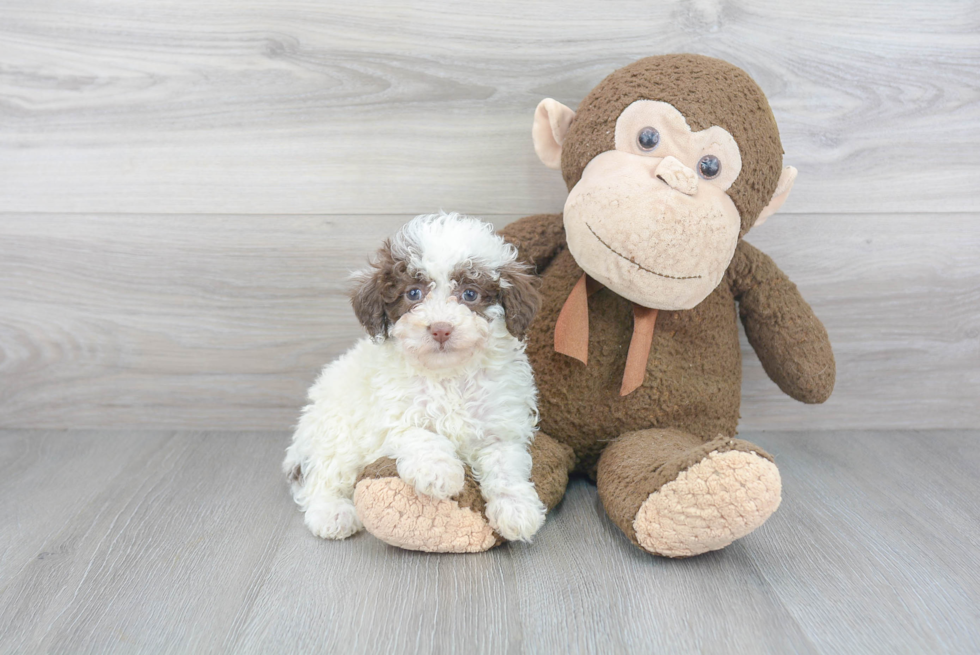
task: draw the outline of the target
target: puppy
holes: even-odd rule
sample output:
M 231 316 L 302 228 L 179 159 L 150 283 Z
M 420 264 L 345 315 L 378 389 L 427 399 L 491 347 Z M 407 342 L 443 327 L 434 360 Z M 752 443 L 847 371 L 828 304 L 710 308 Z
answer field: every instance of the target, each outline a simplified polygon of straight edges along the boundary
M 317 537 L 343 539 L 362 529 L 352 499 L 356 479 L 366 466 L 384 455 L 395 459 L 399 476 L 420 493 L 440 499 L 451 498 L 463 489 L 465 463 L 480 483 L 489 523 L 504 539 L 528 541 L 542 525 L 546 512 L 530 480 L 532 462 L 527 448 L 534 437 L 538 416 L 532 371 L 524 351 L 523 337 L 540 303 L 533 276 L 516 260 L 517 250 L 494 234 L 491 226 L 475 218 L 445 213 L 415 217 L 381 247 L 370 269 L 357 275 L 351 302 L 357 317 L 370 335 L 324 369 L 311 390 L 283 466 L 296 502 L 305 513 L 305 523 Z

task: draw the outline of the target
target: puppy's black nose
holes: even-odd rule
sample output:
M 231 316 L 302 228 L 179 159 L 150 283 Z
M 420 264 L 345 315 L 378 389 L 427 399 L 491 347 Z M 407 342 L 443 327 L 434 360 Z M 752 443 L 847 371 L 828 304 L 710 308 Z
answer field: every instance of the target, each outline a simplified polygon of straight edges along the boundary
M 443 344 L 450 338 L 453 328 L 452 324 L 445 322 L 437 322 L 429 326 L 429 331 L 432 336 L 438 343 Z

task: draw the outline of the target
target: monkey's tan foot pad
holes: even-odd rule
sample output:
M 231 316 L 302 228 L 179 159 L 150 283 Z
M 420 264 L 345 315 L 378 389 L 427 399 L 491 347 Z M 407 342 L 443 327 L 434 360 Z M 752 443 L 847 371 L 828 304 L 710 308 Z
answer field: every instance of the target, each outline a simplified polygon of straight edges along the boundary
M 394 461 L 380 460 L 367 469 L 355 486 L 354 503 L 357 514 L 367 531 L 384 542 L 404 549 L 445 553 L 472 553 L 485 551 L 505 541 L 491 529 L 482 511 L 483 499 L 469 471 L 463 493 L 451 499 L 440 500 L 417 493 L 413 486 L 405 482 L 395 474 Z
M 651 553 L 669 557 L 687 557 L 722 548 L 751 532 L 764 523 L 781 503 L 781 480 L 777 467 L 770 461 L 753 453 L 733 450 L 721 453 L 714 451 L 653 493 L 644 501 L 636 515 L 633 525 L 640 546 Z
M 414 488 L 399 478 L 362 479 L 355 488 L 354 501 L 357 514 L 367 531 L 384 542 L 405 549 L 432 552 L 472 553 L 486 551 L 501 542 L 481 513 L 467 507 L 461 507 L 456 500 L 441 500 L 418 494 Z

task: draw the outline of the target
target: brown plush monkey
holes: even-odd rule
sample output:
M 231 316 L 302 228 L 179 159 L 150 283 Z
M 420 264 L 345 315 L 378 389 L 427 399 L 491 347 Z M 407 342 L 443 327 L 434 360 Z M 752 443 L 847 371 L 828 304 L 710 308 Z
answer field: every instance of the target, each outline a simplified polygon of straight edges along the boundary
M 563 495 L 569 471 L 580 471 L 595 480 L 606 512 L 634 544 L 654 554 L 681 558 L 721 548 L 760 526 L 780 503 L 780 476 L 771 456 L 753 444 L 734 438 L 739 417 L 741 366 L 736 315 L 769 376 L 789 395 L 808 404 L 826 401 L 834 386 L 835 364 L 826 331 L 792 283 L 766 255 L 740 239 L 779 208 L 790 191 L 797 171 L 782 167 L 782 150 L 776 123 L 764 94 L 745 72 L 723 61 L 695 55 L 669 55 L 643 59 L 609 75 L 582 101 L 577 113 L 549 98 L 538 105 L 533 126 L 534 149 L 545 164 L 561 170 L 570 191 L 563 214 L 531 216 L 509 225 L 503 233 L 542 276 L 543 305 L 528 334 L 528 352 L 538 381 L 541 431 L 533 446 L 535 486 L 546 505 L 552 508 Z M 472 479 L 459 498 L 442 502 L 420 497 L 398 479 L 392 462 L 380 461 L 364 472 L 354 500 L 366 529 L 393 545 L 432 551 L 481 551 L 501 542 L 486 526 L 478 485 Z

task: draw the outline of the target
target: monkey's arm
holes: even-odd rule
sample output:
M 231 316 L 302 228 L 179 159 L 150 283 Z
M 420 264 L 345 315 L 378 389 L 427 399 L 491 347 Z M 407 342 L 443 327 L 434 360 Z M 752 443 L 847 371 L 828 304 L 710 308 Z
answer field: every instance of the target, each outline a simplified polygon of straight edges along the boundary
M 519 254 L 519 259 L 534 266 L 537 273 L 545 269 L 552 259 L 566 244 L 562 214 L 539 214 L 520 219 L 506 226 L 498 232 L 506 241 L 517 247 Z
M 795 286 L 767 255 L 742 240 L 738 245 L 728 272 L 734 294 L 739 303 L 739 312 L 747 336 L 768 375 L 786 394 L 804 403 L 822 403 L 830 397 L 835 381 L 835 361 L 826 330 Z

